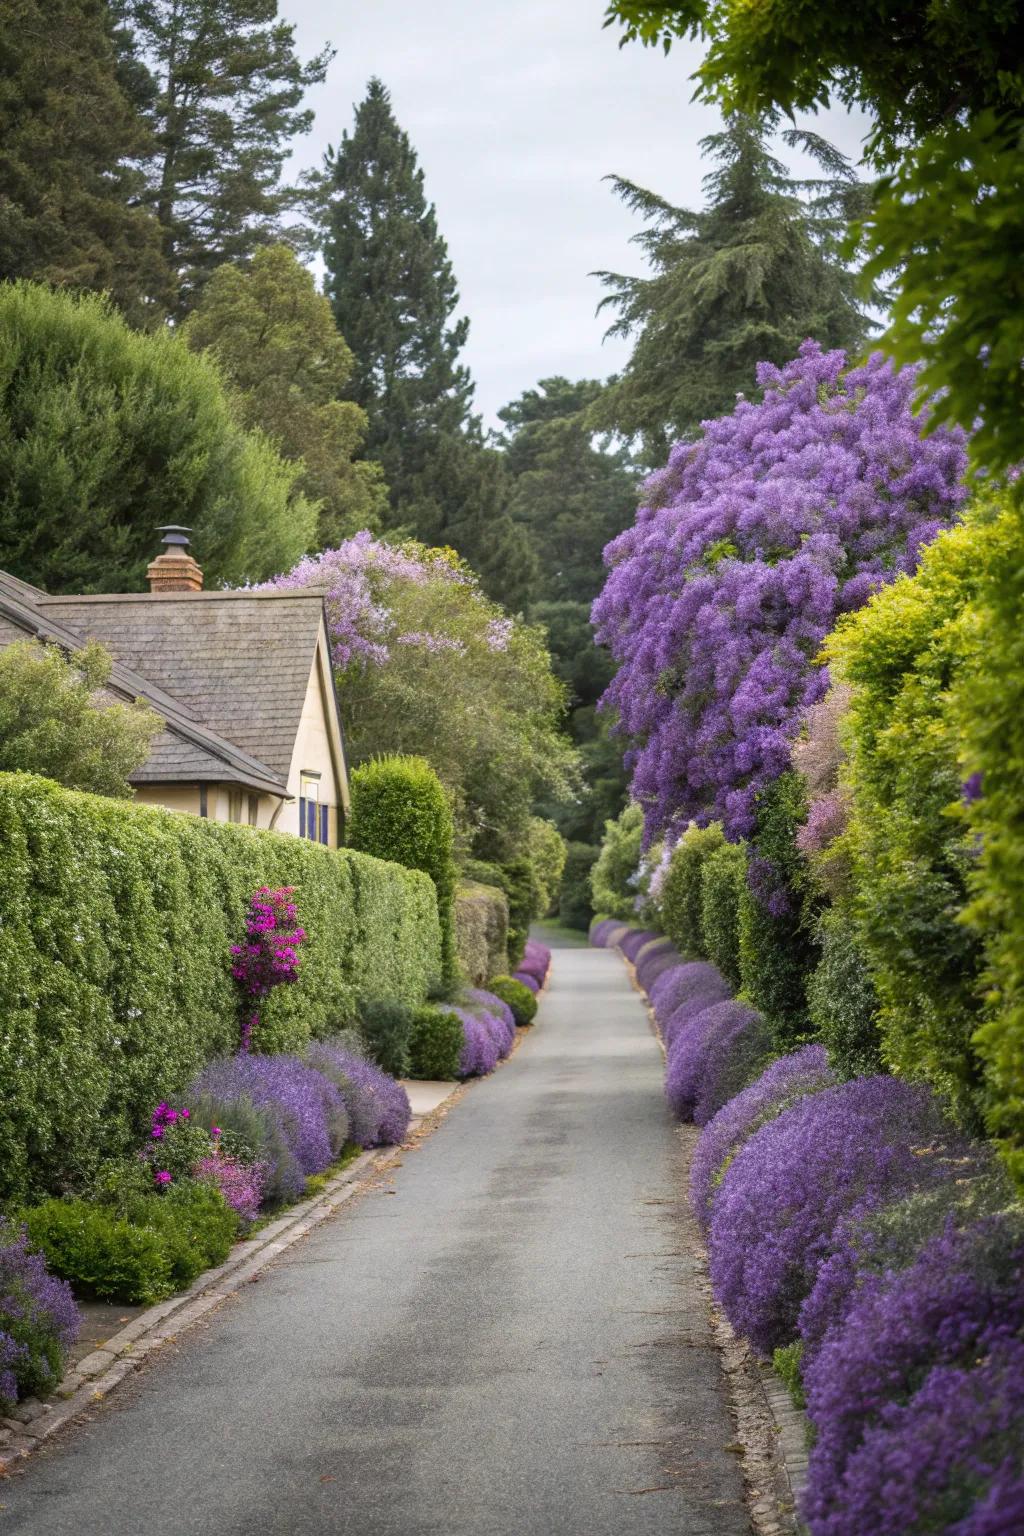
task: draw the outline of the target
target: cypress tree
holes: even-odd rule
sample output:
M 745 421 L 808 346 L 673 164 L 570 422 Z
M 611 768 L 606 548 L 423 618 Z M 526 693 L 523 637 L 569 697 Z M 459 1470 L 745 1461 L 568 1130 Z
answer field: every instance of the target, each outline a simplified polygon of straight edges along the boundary
M 472 388 L 469 372 L 458 360 L 468 332 L 468 320 L 454 318 L 459 296 L 446 244 L 439 232 L 434 207 L 426 201 L 423 175 L 408 137 L 394 118 L 388 90 L 374 78 L 356 112 L 354 132 L 344 132 L 338 152 L 329 152 L 322 181 L 326 286 L 338 326 L 353 350 L 357 365 L 348 390 L 367 412 L 371 426 L 365 453 L 382 464 L 396 510 L 424 493 L 416 484 L 444 437 L 461 433 L 467 424 Z
M 654 271 L 648 278 L 604 271 L 596 274 L 610 291 L 600 303 L 619 310 L 608 335 L 636 336 L 632 359 L 595 408 L 594 422 L 630 437 L 640 436 L 649 463 L 664 463 L 671 442 L 697 432 L 701 421 L 732 411 L 739 393 L 752 393 L 757 362 L 785 363 L 808 337 L 856 353 L 865 338 L 868 323 L 857 297 L 857 277 L 843 263 L 838 250 L 850 218 L 863 208 L 865 190 L 842 155 L 818 136 L 794 129 L 782 134 L 787 145 L 808 152 L 823 170 L 821 178 L 798 182 L 769 150 L 764 136 L 772 123 L 738 114 L 727 120 L 724 130 L 701 141 L 702 152 L 718 164 L 704 179 L 707 207 L 696 212 L 679 207 L 625 179 L 610 177 L 617 193 L 649 226 L 634 237 Z

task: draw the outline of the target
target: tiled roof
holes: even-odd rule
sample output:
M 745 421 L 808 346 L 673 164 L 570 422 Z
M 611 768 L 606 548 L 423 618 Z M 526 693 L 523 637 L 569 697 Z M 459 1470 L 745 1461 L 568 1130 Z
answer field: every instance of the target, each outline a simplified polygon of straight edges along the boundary
M 319 593 L 209 593 L 85 598 L 48 596 L 0 571 L 0 646 L 30 634 L 73 649 L 93 637 L 106 645 L 116 659 L 108 691 L 127 699 L 142 697 L 164 718 L 166 728 L 156 739 L 150 758 L 132 778 L 134 782 L 232 781 L 251 788 L 283 793 L 322 620 L 322 598 Z
M 184 710 L 263 762 L 282 780 L 288 774 L 322 620 L 322 596 L 315 592 L 212 592 L 108 597 L 43 597 L 36 602 L 40 612 L 103 642 L 120 661 L 170 694 Z

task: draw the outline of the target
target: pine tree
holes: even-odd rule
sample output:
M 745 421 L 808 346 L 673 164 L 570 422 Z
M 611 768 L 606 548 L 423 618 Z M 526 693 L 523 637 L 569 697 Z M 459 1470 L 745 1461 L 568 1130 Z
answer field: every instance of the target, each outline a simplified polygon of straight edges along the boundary
M 261 244 L 281 236 L 281 216 L 298 195 L 281 185 L 282 169 L 292 139 L 310 128 L 313 114 L 300 106 L 307 88 L 322 81 L 333 53 L 328 48 L 303 65 L 294 49 L 294 26 L 277 19 L 278 0 L 113 0 L 127 61 L 156 140 L 157 153 L 149 167 L 149 199 L 161 226 L 164 254 L 179 287 L 177 312 L 187 314 L 206 278 L 219 264 L 246 258 Z
M 209 350 L 237 392 L 244 425 L 262 429 L 287 459 L 302 461 L 300 487 L 319 507 L 318 544 L 328 548 L 360 529 L 378 530 L 388 497 L 379 464 L 355 459 L 366 437 L 367 421 L 361 406 L 342 397 L 354 367 L 353 355 L 336 327 L 328 299 L 316 291 L 313 278 L 288 248 L 277 244 L 258 251 L 247 268 L 226 264 L 212 274 L 182 332 L 193 350 Z
M 839 244 L 850 218 L 862 208 L 864 191 L 844 157 L 818 136 L 791 128 L 782 135 L 786 144 L 810 153 L 824 172 L 820 179 L 797 182 L 767 147 L 765 136 L 772 124 L 738 114 L 727 120 L 724 130 L 701 141 L 702 151 L 718 165 L 704 179 L 707 207 L 697 212 L 681 208 L 623 178 L 611 177 L 615 189 L 631 209 L 643 215 L 649 226 L 634 238 L 654 270 L 649 278 L 597 272 L 609 292 L 601 302 L 619 310 L 609 335 L 637 336 L 631 360 L 596 408 L 593 420 L 628 437 L 640 436 L 649 463 L 664 463 L 670 442 L 696 432 L 702 420 L 732 411 L 738 393 L 753 393 L 756 363 L 788 361 L 807 337 L 856 352 L 865 338 L 868 323 L 856 295 L 856 278 L 839 256 Z
M 140 181 L 134 161 L 150 149 L 147 133 L 120 83 L 107 6 L 100 0 L 9 0 L 4 8 L 0 92 L 0 279 L 32 278 L 53 284 L 107 290 L 136 323 L 145 323 L 167 297 L 168 275 L 161 256 L 158 227 L 150 215 L 137 205 Z
M 468 332 L 468 320 L 453 318 L 460 298 L 445 243 L 438 230 L 434 207 L 426 202 L 423 174 L 409 140 L 394 118 L 388 90 L 374 78 L 356 112 L 354 132 L 344 132 L 339 150 L 329 153 L 322 182 L 326 287 L 339 328 L 354 352 L 356 365 L 349 393 L 367 412 L 371 424 L 366 453 L 382 463 L 397 512 L 419 493 L 415 485 L 445 436 L 461 434 L 467 423 L 472 387 L 468 371 L 458 360 Z

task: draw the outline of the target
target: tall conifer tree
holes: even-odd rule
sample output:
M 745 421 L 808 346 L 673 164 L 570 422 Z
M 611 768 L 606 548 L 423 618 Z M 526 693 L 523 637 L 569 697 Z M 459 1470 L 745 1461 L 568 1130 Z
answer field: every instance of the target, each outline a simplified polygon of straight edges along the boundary
M 0 72 L 0 279 L 32 278 L 54 284 L 109 291 L 136 324 L 159 312 L 168 293 L 156 222 L 137 202 L 142 188 L 137 161 L 153 147 L 123 88 L 105 0 L 8 0 L 4 7 Z
M 696 212 L 681 208 L 625 179 L 610 177 L 616 191 L 649 225 L 634 238 L 654 272 L 649 278 L 597 272 L 609 292 L 601 302 L 619 310 L 609 333 L 637 338 L 628 366 L 601 399 L 593 418 L 603 426 L 641 439 L 650 464 L 663 464 L 672 441 L 696 432 L 701 421 L 732 411 L 738 393 L 752 393 L 757 362 L 788 362 L 806 338 L 856 353 L 869 329 L 857 296 L 857 278 L 843 262 L 838 249 L 851 217 L 863 210 L 865 191 L 843 156 L 819 136 L 791 128 L 782 135 L 789 147 L 807 152 L 821 168 L 821 178 L 798 182 L 769 150 L 765 135 L 774 124 L 738 114 L 727 120 L 724 130 L 701 141 L 701 150 L 718 165 L 704 179 L 707 207 Z
M 467 425 L 472 389 L 469 371 L 458 360 L 468 332 L 468 320 L 455 317 L 459 296 L 446 244 L 439 232 L 434 208 L 425 197 L 423 173 L 408 137 L 394 117 L 387 89 L 374 78 L 356 112 L 354 132 L 344 132 L 338 151 L 329 153 L 323 181 L 326 287 L 339 328 L 352 348 L 357 364 L 349 390 L 370 417 L 367 455 L 382 463 L 396 510 L 423 494 L 418 484 L 444 437 L 460 434 Z

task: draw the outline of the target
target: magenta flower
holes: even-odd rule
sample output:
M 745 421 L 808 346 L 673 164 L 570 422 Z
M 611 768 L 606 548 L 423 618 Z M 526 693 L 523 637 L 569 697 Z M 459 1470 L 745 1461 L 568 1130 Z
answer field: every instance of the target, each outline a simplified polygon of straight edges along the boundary
M 172 1182 L 172 1177 L 170 1172 L 166 1170 L 155 1171 L 154 1178 L 155 1183 L 159 1186 L 166 1186 Z

